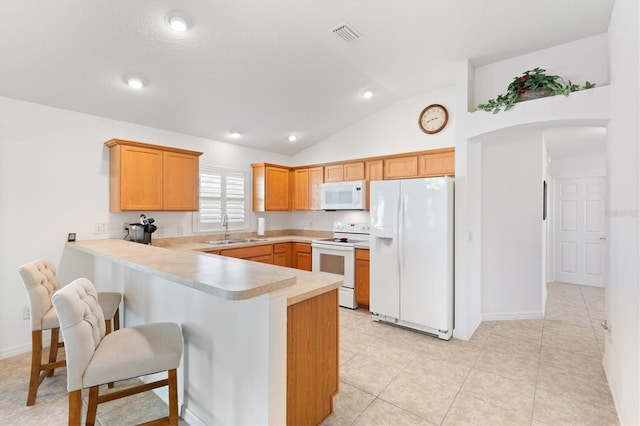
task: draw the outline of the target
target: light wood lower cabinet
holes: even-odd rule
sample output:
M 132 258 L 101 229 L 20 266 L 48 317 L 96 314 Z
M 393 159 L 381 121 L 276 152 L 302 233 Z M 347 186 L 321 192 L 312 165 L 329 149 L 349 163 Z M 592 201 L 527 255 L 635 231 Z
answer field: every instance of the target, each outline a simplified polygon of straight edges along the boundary
M 369 307 L 370 283 L 370 251 L 365 249 L 355 249 L 355 298 L 358 305 Z
M 311 243 L 293 243 L 293 267 L 299 269 L 308 271 L 312 271 L 312 258 Z
M 291 259 L 292 243 L 286 242 L 288 243 L 277 243 L 273 245 L 273 264 L 278 266 L 291 267 Z
M 257 246 L 243 247 L 232 249 L 225 249 L 220 251 L 220 255 L 264 263 L 273 264 L 273 245 L 268 244 Z
M 338 391 L 339 369 L 338 334 L 338 291 L 337 289 L 287 307 L 287 425 L 318 425 L 332 412 L 332 398 Z

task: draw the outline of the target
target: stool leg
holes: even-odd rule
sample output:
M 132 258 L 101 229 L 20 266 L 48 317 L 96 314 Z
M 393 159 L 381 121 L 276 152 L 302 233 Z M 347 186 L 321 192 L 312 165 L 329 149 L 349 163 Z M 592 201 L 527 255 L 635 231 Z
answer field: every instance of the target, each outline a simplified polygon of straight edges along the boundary
M 177 370 L 173 369 L 168 371 L 168 379 L 169 401 L 169 425 L 174 426 L 178 426 L 178 408 L 177 385 Z
M 82 390 L 75 390 L 68 393 L 69 405 L 68 426 L 81 426 L 82 398 Z
M 51 339 L 49 353 L 49 363 L 53 363 L 56 362 L 57 358 L 59 338 L 59 328 L 52 328 L 51 331 Z M 52 377 L 54 374 L 54 369 L 50 369 L 47 374 L 47 377 Z
M 94 386 L 89 389 L 89 393 L 88 406 L 86 420 L 86 426 L 94 426 L 97 413 L 97 409 L 99 392 L 99 386 Z
M 36 396 L 39 383 L 39 377 L 41 369 L 42 345 L 42 330 L 32 331 L 32 351 L 31 368 L 29 386 L 27 404 L 27 406 L 31 406 L 35 404 Z
M 105 336 L 111 333 L 111 320 L 109 319 L 105 319 Z
M 119 307 L 118 307 L 115 312 L 115 314 L 113 320 L 113 329 L 114 331 L 120 329 L 119 312 Z

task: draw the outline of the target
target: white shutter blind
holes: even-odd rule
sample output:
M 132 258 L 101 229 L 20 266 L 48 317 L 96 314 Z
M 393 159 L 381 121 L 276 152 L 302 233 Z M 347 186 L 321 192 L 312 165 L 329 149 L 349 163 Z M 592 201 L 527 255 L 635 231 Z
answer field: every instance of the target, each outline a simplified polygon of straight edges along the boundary
M 228 215 L 230 229 L 245 229 L 247 215 L 245 197 L 245 173 L 241 171 L 228 170 L 203 166 L 200 170 L 200 191 L 199 210 L 193 227 L 198 231 L 217 231 L 222 230 L 222 219 L 224 215 Z

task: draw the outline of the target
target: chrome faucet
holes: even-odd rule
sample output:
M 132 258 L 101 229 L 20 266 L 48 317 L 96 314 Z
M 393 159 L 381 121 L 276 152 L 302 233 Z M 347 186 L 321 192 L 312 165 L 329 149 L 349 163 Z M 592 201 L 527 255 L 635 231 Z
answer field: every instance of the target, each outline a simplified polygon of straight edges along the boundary
M 222 222 L 222 226 L 224 227 L 225 231 L 224 236 L 224 240 L 228 240 L 230 238 L 230 234 L 228 228 L 229 225 L 228 216 L 226 213 L 223 217 Z

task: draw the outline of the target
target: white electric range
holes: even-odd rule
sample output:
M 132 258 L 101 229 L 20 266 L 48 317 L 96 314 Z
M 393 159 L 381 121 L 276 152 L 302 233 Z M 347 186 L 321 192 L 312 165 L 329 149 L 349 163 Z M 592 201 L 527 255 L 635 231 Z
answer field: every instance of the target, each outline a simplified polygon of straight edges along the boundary
M 328 272 L 343 275 L 343 282 L 339 292 L 339 305 L 355 310 L 358 306 L 355 300 L 355 245 L 369 245 L 369 223 L 360 223 L 340 222 L 336 221 L 333 225 L 334 238 L 312 240 L 312 272 Z

